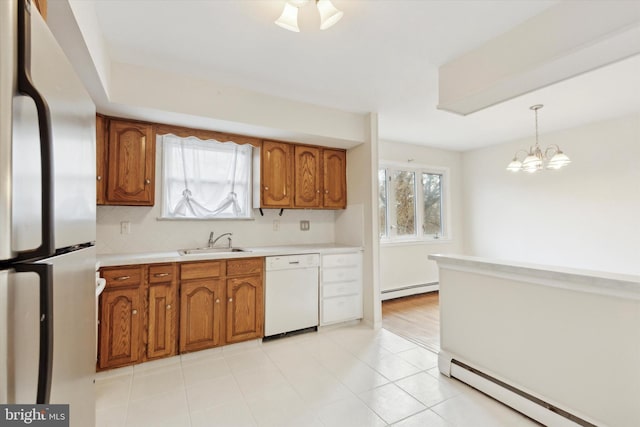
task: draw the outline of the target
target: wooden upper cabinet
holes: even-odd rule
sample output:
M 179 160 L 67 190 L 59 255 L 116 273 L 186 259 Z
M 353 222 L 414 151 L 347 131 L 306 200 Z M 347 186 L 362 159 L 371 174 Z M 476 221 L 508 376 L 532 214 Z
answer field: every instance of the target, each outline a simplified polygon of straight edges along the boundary
M 321 184 L 321 174 L 320 166 L 321 160 L 320 149 L 316 147 L 305 146 L 301 145 L 294 145 L 294 152 L 295 177 L 294 196 L 295 207 L 310 208 L 319 208 L 322 204 L 322 196 L 320 188 Z
M 153 206 L 154 202 L 155 160 L 155 146 L 153 126 L 149 124 L 117 120 L 109 120 L 108 160 L 106 204 Z
M 323 206 L 327 208 L 344 209 L 347 203 L 346 186 L 346 152 L 342 150 L 323 149 Z
M 36 7 L 45 21 L 47 20 L 47 0 L 33 0 L 33 2 L 32 2 Z
M 106 172 L 107 150 L 107 141 L 108 137 L 107 130 L 107 119 L 99 115 L 96 118 L 96 201 L 99 206 L 105 204 L 106 188 Z
M 293 168 L 292 153 L 292 146 L 289 144 L 270 141 L 263 141 L 261 156 L 261 207 L 270 208 L 287 208 L 293 206 L 292 175 Z

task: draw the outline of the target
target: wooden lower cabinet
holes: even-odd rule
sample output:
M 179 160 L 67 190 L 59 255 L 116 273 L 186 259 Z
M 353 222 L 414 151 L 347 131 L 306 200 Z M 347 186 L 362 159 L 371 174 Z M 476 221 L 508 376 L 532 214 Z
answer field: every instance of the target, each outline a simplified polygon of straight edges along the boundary
M 176 286 L 170 282 L 166 283 L 149 285 L 149 295 L 147 345 L 147 359 L 152 359 L 171 356 L 177 354 L 177 318 L 176 313 L 178 308 L 176 305 L 177 299 L 176 290 Z
M 181 283 L 180 331 L 180 352 L 188 352 L 217 346 L 222 344 L 222 324 L 224 304 L 224 280 L 216 278 L 194 280 Z
M 252 276 L 227 279 L 226 342 L 231 343 L 262 337 L 264 332 L 264 294 L 261 274 Z
M 101 269 L 101 274 L 107 281 L 107 286 L 100 298 L 99 350 L 98 369 L 108 369 L 242 341 L 259 338 L 264 335 L 264 297 L 263 270 L 264 258 L 244 258 L 240 259 L 109 267 Z
M 172 264 L 156 264 L 148 266 L 148 293 L 146 347 L 146 359 L 152 359 L 171 356 L 177 354 L 178 320 L 177 314 L 179 310 L 178 303 L 178 293 L 176 265 Z
M 136 288 L 118 288 L 111 290 L 105 290 L 101 296 L 100 326 L 99 367 L 103 369 L 128 365 L 138 362 L 141 358 L 141 351 L 142 311 L 140 289 Z
M 183 264 L 181 270 L 180 352 L 193 351 L 262 337 L 264 329 L 264 291 L 262 275 L 264 258 L 245 258 L 224 261 L 198 262 Z

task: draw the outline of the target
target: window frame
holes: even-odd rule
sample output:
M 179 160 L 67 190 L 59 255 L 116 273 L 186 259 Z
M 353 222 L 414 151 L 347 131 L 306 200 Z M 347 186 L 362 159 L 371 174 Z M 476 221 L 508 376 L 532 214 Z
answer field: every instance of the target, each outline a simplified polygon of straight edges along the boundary
M 386 245 L 393 245 L 412 244 L 425 242 L 432 243 L 450 242 L 452 238 L 450 211 L 450 170 L 446 167 L 400 162 L 385 161 L 378 164 L 378 189 L 380 185 L 379 179 L 380 171 L 384 169 L 387 181 L 386 188 L 386 200 L 385 219 L 386 228 L 384 236 L 378 229 L 380 243 Z M 392 226 L 395 222 L 395 215 L 390 208 L 395 202 L 395 195 L 390 190 L 388 182 L 394 171 L 403 171 L 415 173 L 414 187 L 415 191 L 414 197 L 415 203 L 415 224 L 416 234 L 409 236 L 398 236 L 391 233 Z M 422 173 L 441 175 L 441 234 L 426 234 L 423 227 L 424 213 L 424 192 L 422 178 Z M 382 220 L 378 220 L 379 227 Z

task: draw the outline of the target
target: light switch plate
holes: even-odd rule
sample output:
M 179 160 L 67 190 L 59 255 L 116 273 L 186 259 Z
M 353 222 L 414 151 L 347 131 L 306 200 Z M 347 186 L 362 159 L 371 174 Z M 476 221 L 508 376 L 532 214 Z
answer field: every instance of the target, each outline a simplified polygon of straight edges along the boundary
M 310 222 L 307 220 L 301 220 L 300 223 L 300 230 L 304 231 L 308 231 L 310 228 Z

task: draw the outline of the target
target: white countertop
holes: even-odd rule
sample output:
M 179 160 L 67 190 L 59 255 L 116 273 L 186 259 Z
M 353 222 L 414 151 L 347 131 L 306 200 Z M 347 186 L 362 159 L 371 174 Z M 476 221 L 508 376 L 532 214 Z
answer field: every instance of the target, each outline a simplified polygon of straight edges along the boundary
M 183 262 L 204 260 L 227 259 L 274 256 L 316 253 L 322 254 L 333 253 L 337 253 L 362 250 L 362 247 L 336 244 L 311 244 L 307 245 L 266 246 L 262 247 L 241 247 L 244 251 L 240 252 L 201 253 L 201 254 L 180 255 L 178 251 L 131 253 L 105 254 L 98 254 L 97 259 L 101 267 L 141 264 L 175 262 Z
M 429 255 L 428 259 L 436 261 L 439 267 L 463 270 L 483 270 L 485 274 L 498 276 L 503 275 L 517 276 L 528 279 L 527 281 L 535 280 L 537 283 L 557 287 L 626 298 L 640 299 L 640 276 L 608 272 L 578 269 L 559 266 L 553 266 L 461 255 L 446 255 L 435 254 Z

